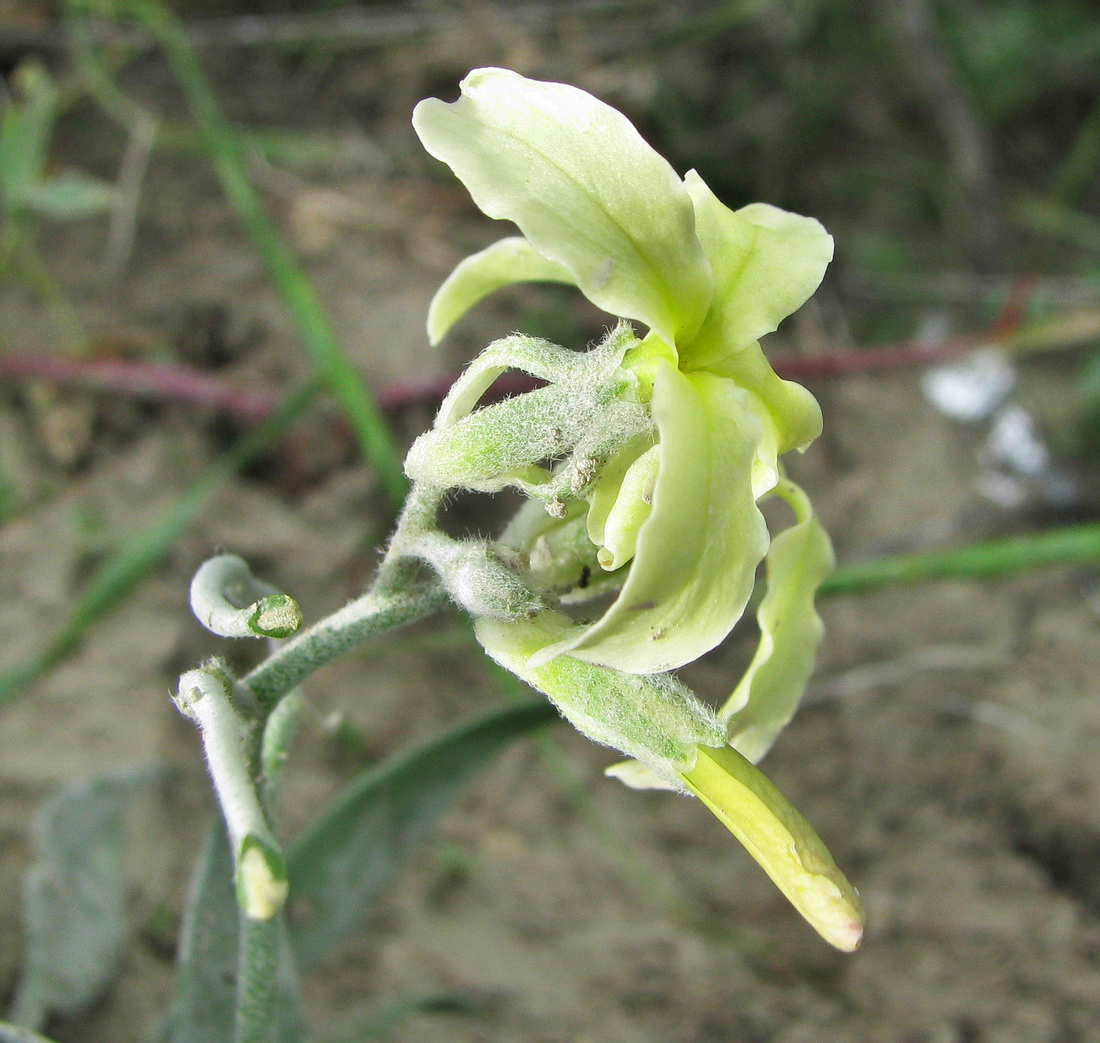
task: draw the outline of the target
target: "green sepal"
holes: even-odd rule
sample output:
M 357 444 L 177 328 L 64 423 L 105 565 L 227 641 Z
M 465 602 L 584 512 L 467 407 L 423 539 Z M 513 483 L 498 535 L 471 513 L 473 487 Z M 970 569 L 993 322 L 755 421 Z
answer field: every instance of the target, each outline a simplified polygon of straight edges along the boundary
M 724 729 L 711 710 L 704 706 L 680 681 L 670 674 L 643 675 L 627 674 L 589 664 L 571 656 L 559 656 L 539 665 L 534 658 L 548 644 L 565 640 L 576 627 L 568 617 L 548 610 L 531 619 L 509 622 L 481 619 L 475 625 L 475 635 L 490 657 L 551 699 L 561 712 L 582 734 L 640 760 L 671 783 L 695 765 L 698 745 L 724 741 Z
M 607 436 L 615 440 L 624 424 L 628 431 L 636 427 L 641 408 L 623 399 L 635 383 L 633 376 L 619 367 L 624 355 L 637 341 L 629 325 L 621 322 L 598 347 L 584 353 L 574 353 L 543 340 L 516 335 L 493 343 L 464 372 L 443 401 L 432 430 L 417 438 L 406 457 L 405 470 L 411 480 L 440 488 L 462 487 L 489 492 L 513 485 L 531 493 L 550 482 L 551 472 L 539 462 L 561 458 L 596 439 L 610 425 Z M 552 382 L 545 386 L 478 409 L 480 399 L 498 376 L 511 367 Z
M 515 334 L 493 342 L 465 368 L 442 401 L 433 425 L 437 428 L 451 426 L 475 409 L 483 396 L 500 375 L 512 368 L 551 383 L 567 380 L 575 373 L 583 357 L 544 339 Z

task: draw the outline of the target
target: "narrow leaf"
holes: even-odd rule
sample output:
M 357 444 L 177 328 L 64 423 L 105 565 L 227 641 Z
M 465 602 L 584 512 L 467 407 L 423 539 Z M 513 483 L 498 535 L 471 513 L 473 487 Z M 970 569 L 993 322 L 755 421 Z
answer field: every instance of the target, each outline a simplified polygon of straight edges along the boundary
M 424 838 L 453 801 L 464 784 L 499 748 L 556 717 L 553 707 L 540 700 L 494 710 L 361 774 L 314 826 L 289 849 L 288 864 L 291 887 L 291 939 L 301 968 L 307 968 L 322 958 L 331 946 L 359 923 L 369 907 L 418 842 Z
M 235 985 L 239 936 L 239 912 L 232 878 L 233 862 L 223 822 L 219 816 L 212 822 L 194 875 L 182 925 L 177 962 L 176 996 L 170 1019 L 168 1038 L 176 1043 L 220 1043 L 232 1039 L 235 1013 Z

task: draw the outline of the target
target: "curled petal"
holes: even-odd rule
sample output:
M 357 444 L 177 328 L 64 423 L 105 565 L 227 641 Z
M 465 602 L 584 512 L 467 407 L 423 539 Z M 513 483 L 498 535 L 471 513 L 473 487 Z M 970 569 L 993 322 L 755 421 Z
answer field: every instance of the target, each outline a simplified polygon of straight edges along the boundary
M 429 340 L 435 346 L 465 313 L 482 299 L 498 289 L 520 282 L 550 282 L 576 285 L 573 276 L 564 266 L 541 255 L 522 237 L 507 237 L 464 259 L 438 289 L 430 304 L 427 323 Z
M 775 428 L 775 454 L 779 455 L 795 449 L 803 450 L 820 435 L 822 428 L 822 416 L 820 407 L 812 393 L 798 383 L 779 378 L 765 357 L 758 343 L 754 342 L 722 360 L 707 367 L 707 371 L 726 377 L 753 393 L 765 406 Z M 774 457 L 770 462 L 774 466 Z
M 590 504 L 587 520 L 588 537 L 599 550 L 597 560 L 604 571 L 614 571 L 630 561 L 635 553 L 639 530 L 651 512 L 654 486 L 659 467 L 659 451 L 653 443 L 653 435 L 648 433 L 630 441 L 605 467 L 594 484 L 589 499 Z
M 696 766 L 682 776 L 687 785 L 741 842 L 800 913 L 826 941 L 845 952 L 853 951 L 860 945 L 865 917 L 857 893 L 839 869 L 813 828 L 768 779 L 737 751 L 727 746 L 719 748 L 700 747 Z
M 833 253 L 833 241 L 818 221 L 757 202 L 734 212 L 721 203 L 694 171 L 689 171 L 684 180 L 695 206 L 697 233 L 711 265 L 715 288 L 712 309 L 696 340 L 681 352 L 686 368 L 709 366 L 777 328 L 780 322 L 803 304 L 818 287 Z
M 567 640 L 548 646 L 539 656 L 542 662 L 562 653 L 631 673 L 651 673 L 678 668 L 706 653 L 726 637 L 742 613 L 753 586 L 756 567 L 768 549 L 768 533 L 756 504 L 752 482 L 752 464 L 762 437 L 762 426 L 753 408 L 752 396 L 728 380 L 705 373 L 684 374 L 668 361 L 658 359 L 652 406 L 658 430 L 660 460 L 651 513 L 638 532 L 637 551 L 620 595 L 596 623 Z
M 538 253 L 565 268 L 588 299 L 611 314 L 644 322 L 671 344 L 696 333 L 712 299 L 709 266 L 696 235 L 694 207 L 684 185 L 670 165 L 649 147 L 624 115 L 573 86 L 530 80 L 504 69 L 478 69 L 462 80 L 460 100 L 450 105 L 430 98 L 417 105 L 412 124 L 428 152 L 449 165 L 487 216 L 514 221 Z
M 757 614 L 761 637 L 751 665 L 719 715 L 728 721 L 730 743 L 752 762 L 760 761 L 795 712 L 810 676 L 823 629 L 814 605 L 815 591 L 833 568 L 834 558 L 829 538 L 813 512 L 807 497 L 795 484 L 784 479 L 777 490 L 795 509 L 797 522 L 774 538 L 766 560 L 768 587 Z

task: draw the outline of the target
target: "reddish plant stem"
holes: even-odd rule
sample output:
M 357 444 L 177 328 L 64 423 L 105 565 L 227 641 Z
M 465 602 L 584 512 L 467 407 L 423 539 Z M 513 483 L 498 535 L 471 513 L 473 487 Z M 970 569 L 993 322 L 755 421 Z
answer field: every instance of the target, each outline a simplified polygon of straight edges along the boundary
M 257 423 L 271 414 L 278 400 L 274 393 L 243 390 L 208 374 L 182 366 L 107 359 L 74 358 L 41 354 L 0 354 L 0 382 L 26 380 L 189 403 L 222 411 L 246 423 Z M 834 351 L 814 356 L 790 356 L 773 360 L 778 375 L 790 379 L 819 379 L 927 365 L 948 360 L 985 345 L 1009 339 L 1019 325 L 1034 287 L 1034 279 L 1019 279 L 987 333 L 931 342 L 905 341 L 872 349 Z M 380 389 L 377 396 L 380 408 L 393 413 L 417 405 L 438 406 L 454 381 L 454 375 L 446 375 L 417 382 L 405 382 Z M 492 397 L 502 397 L 535 388 L 539 382 L 520 374 L 505 374 L 492 386 Z
M 277 397 L 267 392 L 244 390 L 214 376 L 183 366 L 117 360 L 85 359 L 39 354 L 9 354 L 0 356 L 0 382 L 41 381 L 64 387 L 73 387 L 181 402 L 212 408 L 252 424 L 272 413 Z M 904 343 L 873 350 L 838 351 L 816 356 L 783 357 L 774 361 L 775 370 L 783 377 L 799 379 L 824 378 L 924 365 L 952 358 L 990 341 L 989 337 L 967 337 L 932 344 Z M 451 374 L 416 382 L 403 382 L 380 389 L 377 398 L 382 409 L 395 412 L 417 405 L 438 405 L 456 378 Z M 516 394 L 539 385 L 537 381 L 518 374 L 505 374 L 492 386 L 496 395 Z
M 72 387 L 201 405 L 231 414 L 246 422 L 255 423 L 267 417 L 274 410 L 275 398 L 271 394 L 242 390 L 206 373 L 181 366 L 129 361 L 79 358 L 41 354 L 7 354 L 0 356 L 0 381 L 41 381 L 64 387 Z

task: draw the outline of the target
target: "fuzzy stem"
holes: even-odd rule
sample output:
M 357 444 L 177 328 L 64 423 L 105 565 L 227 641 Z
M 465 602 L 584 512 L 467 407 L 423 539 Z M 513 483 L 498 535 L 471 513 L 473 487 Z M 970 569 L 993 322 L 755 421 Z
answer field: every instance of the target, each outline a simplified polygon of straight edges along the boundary
M 237 875 L 238 899 L 245 916 L 251 919 L 270 919 L 280 910 L 287 891 L 285 864 L 261 804 L 247 750 L 250 745 L 249 729 L 238 715 L 230 699 L 230 679 L 216 663 L 205 668 L 189 671 L 181 676 L 176 702 L 181 712 L 195 720 L 200 729 L 209 769 L 226 822 Z
M 271 1043 L 271 1028 L 274 1023 L 277 988 L 277 971 L 280 925 L 277 920 L 256 921 L 242 916 L 238 961 L 239 994 L 236 1014 L 235 1043 Z
M 302 613 L 296 601 L 270 585 L 255 578 L 244 561 L 239 556 L 226 554 L 208 560 L 196 572 L 190 588 L 190 602 L 193 613 L 202 625 L 219 636 L 232 638 L 245 637 L 287 638 L 297 631 L 302 623 Z
M 439 582 L 411 578 L 405 587 L 377 584 L 368 592 L 279 647 L 272 655 L 243 678 L 242 683 L 252 690 L 262 707 L 270 707 L 311 673 L 359 643 L 430 615 L 444 607 L 449 599 Z

